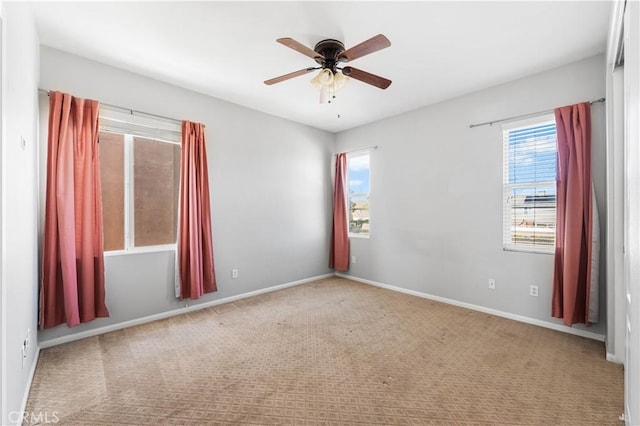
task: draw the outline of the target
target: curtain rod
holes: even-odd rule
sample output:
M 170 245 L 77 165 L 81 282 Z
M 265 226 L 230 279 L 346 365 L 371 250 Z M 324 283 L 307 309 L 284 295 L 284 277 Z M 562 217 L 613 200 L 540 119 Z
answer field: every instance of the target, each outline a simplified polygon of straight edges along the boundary
M 153 117 L 157 118 L 176 123 L 181 125 L 183 121 L 177 119 L 161 115 L 150 113 L 134 110 L 133 109 L 105 103 L 99 101 L 99 103 L 108 107 L 122 110 L 123 111 L 128 112 L 132 115 L 136 114 L 141 115 Z M 45 94 L 49 97 L 50 91 L 48 90 L 42 89 L 38 89 L 38 91 Z
M 494 124 L 521 118 L 525 118 L 538 115 L 551 113 L 555 110 L 552 109 L 548 110 L 530 113 L 501 119 L 475 124 L 470 124 L 468 128 L 473 128 L 488 125 L 492 126 Z M 590 104 L 605 102 L 605 98 L 601 98 L 596 100 L 590 101 Z
M 348 154 L 356 152 L 368 150 L 372 149 L 377 150 L 378 148 L 378 146 L 376 144 L 375 146 L 371 146 L 360 148 L 350 151 L 343 152 L 343 153 Z M 334 156 L 338 154 L 333 154 Z

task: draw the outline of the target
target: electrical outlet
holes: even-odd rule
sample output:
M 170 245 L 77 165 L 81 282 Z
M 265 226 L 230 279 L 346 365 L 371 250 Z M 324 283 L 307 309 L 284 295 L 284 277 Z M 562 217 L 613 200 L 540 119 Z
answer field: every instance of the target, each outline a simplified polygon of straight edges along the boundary
M 21 357 L 21 369 L 24 369 L 25 360 L 27 357 L 27 340 L 24 340 L 21 345 L 20 347 Z
M 352 256 L 351 259 L 351 263 L 354 264 L 356 263 L 356 256 Z
M 488 288 L 494 290 L 496 289 L 496 284 L 495 279 L 488 279 Z
M 530 288 L 530 296 L 538 297 L 538 286 L 534 285 L 531 285 Z
M 239 275 L 239 273 L 238 269 L 233 269 L 232 272 L 232 279 L 237 279 Z

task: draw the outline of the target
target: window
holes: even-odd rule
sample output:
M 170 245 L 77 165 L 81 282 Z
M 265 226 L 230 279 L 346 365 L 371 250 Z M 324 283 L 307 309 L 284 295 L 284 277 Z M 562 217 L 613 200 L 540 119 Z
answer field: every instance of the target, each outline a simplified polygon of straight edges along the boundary
M 370 230 L 370 207 L 369 203 L 370 185 L 370 158 L 369 151 L 359 151 L 361 152 L 351 153 L 347 156 L 348 210 L 349 236 L 364 237 L 368 237 Z
M 556 173 L 557 155 L 556 128 L 553 114 L 542 117 L 503 125 L 503 171 L 504 193 L 503 222 L 504 227 L 503 236 L 504 248 L 508 250 L 553 253 L 555 244 L 556 202 Z
M 125 200 L 124 135 L 104 132 L 99 132 L 100 169 L 102 192 L 103 226 L 103 247 L 105 251 L 120 250 L 125 249 Z
M 173 123 L 170 131 L 161 128 L 167 124 L 153 123 L 146 119 L 145 125 L 140 125 L 141 119 L 126 117 L 126 123 L 118 112 L 107 110 L 104 114 L 101 108 L 99 140 L 100 152 L 100 168 L 102 187 L 104 251 L 130 250 L 145 247 L 171 245 L 176 243 L 181 154 L 179 125 Z

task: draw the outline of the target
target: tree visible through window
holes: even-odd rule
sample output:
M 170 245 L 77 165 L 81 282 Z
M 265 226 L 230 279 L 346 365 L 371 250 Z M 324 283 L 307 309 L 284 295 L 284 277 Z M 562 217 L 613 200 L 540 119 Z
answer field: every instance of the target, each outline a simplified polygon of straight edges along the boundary
M 504 233 L 504 249 L 528 251 L 552 252 L 555 245 L 556 203 L 556 167 L 557 161 L 556 128 L 553 116 L 546 116 L 521 122 L 508 124 L 503 127 L 504 170 L 503 174 L 504 188 L 504 207 L 503 211 Z
M 347 178 L 348 184 L 348 212 L 349 234 L 352 236 L 368 236 L 370 231 L 370 219 L 369 215 L 370 211 L 369 201 L 370 185 L 370 157 L 368 151 L 364 151 L 348 154 L 347 161 L 348 174 Z

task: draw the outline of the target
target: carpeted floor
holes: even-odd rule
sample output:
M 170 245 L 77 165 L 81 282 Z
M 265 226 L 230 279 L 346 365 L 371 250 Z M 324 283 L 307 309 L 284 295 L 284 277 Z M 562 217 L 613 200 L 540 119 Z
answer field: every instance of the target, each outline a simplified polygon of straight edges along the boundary
M 327 424 L 440 424 L 619 425 L 618 417 L 623 411 L 623 367 L 606 361 L 603 343 L 337 278 L 332 278 L 42 350 L 26 410 L 61 425 L 78 425 Z

